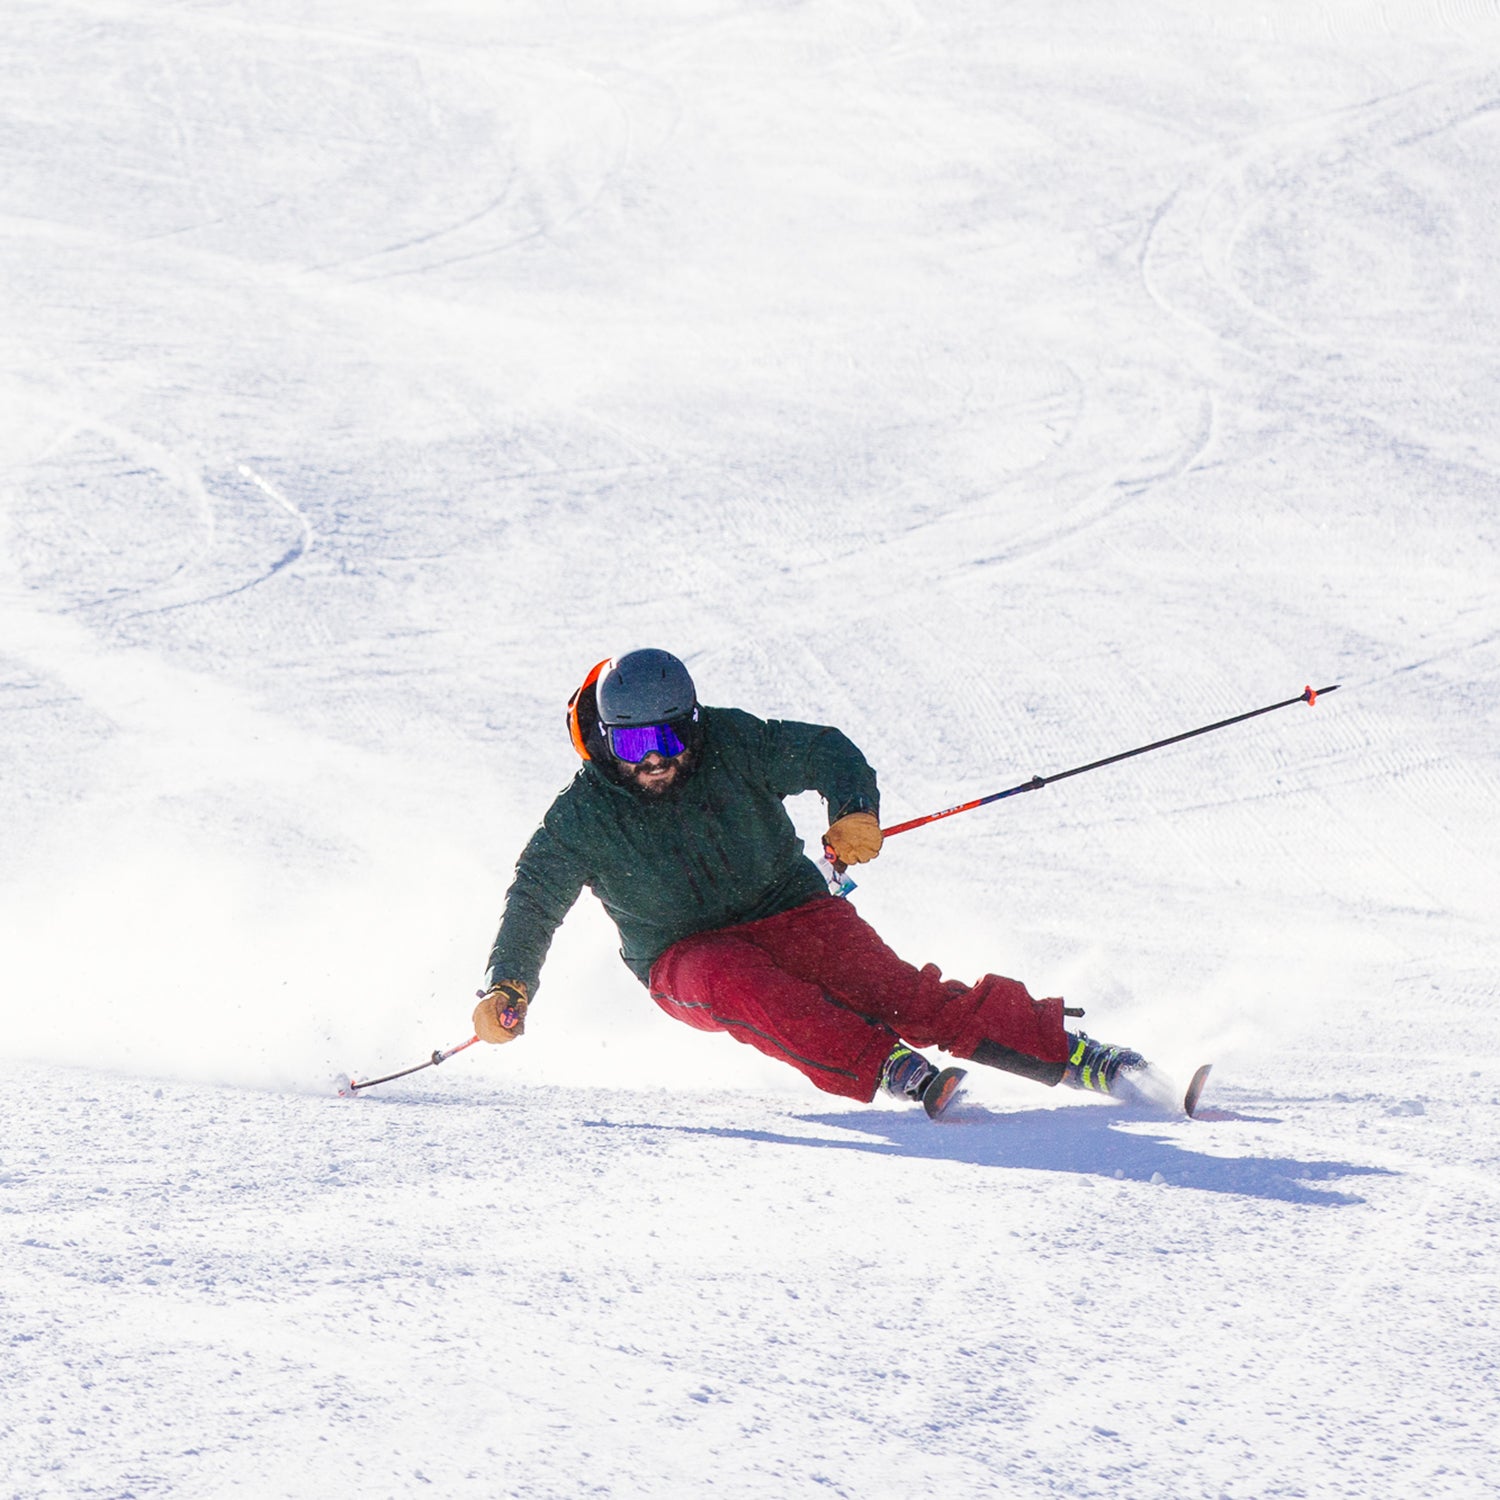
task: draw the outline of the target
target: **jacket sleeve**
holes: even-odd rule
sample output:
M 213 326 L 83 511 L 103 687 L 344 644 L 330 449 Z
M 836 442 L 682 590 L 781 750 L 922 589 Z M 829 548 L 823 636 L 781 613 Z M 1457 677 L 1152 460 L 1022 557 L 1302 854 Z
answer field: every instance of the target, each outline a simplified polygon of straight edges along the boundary
M 582 863 L 563 844 L 544 820 L 525 848 L 517 863 L 515 877 L 507 893 L 499 928 L 488 961 L 486 981 L 490 986 L 503 980 L 521 980 L 534 998 L 539 982 L 540 971 L 556 930 L 579 896 L 588 876 Z
M 836 728 L 791 721 L 772 720 L 763 722 L 765 761 L 773 788 L 782 798 L 811 790 L 817 791 L 827 803 L 830 824 L 846 814 L 862 810 L 879 815 L 879 798 L 876 773 L 853 742 Z

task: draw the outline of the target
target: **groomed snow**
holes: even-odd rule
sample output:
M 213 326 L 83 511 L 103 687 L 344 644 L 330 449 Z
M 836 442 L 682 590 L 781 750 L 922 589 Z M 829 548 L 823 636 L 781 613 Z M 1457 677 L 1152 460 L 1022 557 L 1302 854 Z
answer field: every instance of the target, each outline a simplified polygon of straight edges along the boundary
M 0 1497 L 663 1496 L 1475 1497 L 1498 1492 L 1500 1001 L 1500 4 L 1487 0 L 1032 5 L 649 0 L 633 4 L 24 0 L 7 8 L 0 91 Z M 748 1049 L 668 1022 L 618 961 L 610 924 L 586 897 L 557 938 L 526 1036 L 344 1101 L 333 1080 L 397 1070 L 461 1040 L 514 856 L 574 764 L 561 708 L 595 660 L 647 643 L 684 656 L 706 701 L 840 725 L 879 767 L 888 824 L 1334 682 L 1336 694 L 893 839 L 852 899 L 902 953 L 967 978 L 993 968 L 1084 1007 L 1093 1033 L 1140 1047 L 1178 1075 L 1217 1062 L 1202 1119 L 1156 1118 L 979 1071 L 951 1124 L 828 1097 Z

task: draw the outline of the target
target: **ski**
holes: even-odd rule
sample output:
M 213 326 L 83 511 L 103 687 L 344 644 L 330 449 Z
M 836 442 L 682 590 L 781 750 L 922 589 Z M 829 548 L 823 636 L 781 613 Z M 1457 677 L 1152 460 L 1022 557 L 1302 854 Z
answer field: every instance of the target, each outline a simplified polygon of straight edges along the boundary
M 958 1092 L 967 1070 L 956 1067 L 947 1067 L 938 1072 L 922 1091 L 921 1102 L 929 1118 L 936 1120 L 940 1118 L 952 1102 Z
M 1187 1088 L 1183 1101 L 1183 1110 L 1190 1119 L 1195 1115 L 1201 1095 L 1212 1069 L 1213 1064 L 1203 1064 L 1195 1071 Z

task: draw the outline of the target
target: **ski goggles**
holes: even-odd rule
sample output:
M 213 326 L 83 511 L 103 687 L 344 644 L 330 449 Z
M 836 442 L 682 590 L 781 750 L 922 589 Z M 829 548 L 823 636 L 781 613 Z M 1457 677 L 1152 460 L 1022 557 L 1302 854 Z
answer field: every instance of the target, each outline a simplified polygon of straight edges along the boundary
M 674 757 L 684 752 L 687 747 L 677 728 L 671 723 L 641 726 L 607 726 L 606 733 L 611 751 L 619 761 L 635 764 L 654 752 L 668 758 Z

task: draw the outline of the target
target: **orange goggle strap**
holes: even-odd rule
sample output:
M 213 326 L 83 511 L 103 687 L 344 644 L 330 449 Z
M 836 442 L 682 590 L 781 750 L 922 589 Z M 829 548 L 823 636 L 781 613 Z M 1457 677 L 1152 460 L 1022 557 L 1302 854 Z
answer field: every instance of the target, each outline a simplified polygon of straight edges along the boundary
M 586 743 L 585 731 L 580 719 L 580 706 L 586 695 L 593 689 L 602 672 L 609 665 L 611 658 L 606 658 L 595 665 L 588 673 L 583 682 L 570 698 L 568 706 L 568 723 L 570 738 L 574 748 L 583 760 L 587 761 L 592 758 Z

